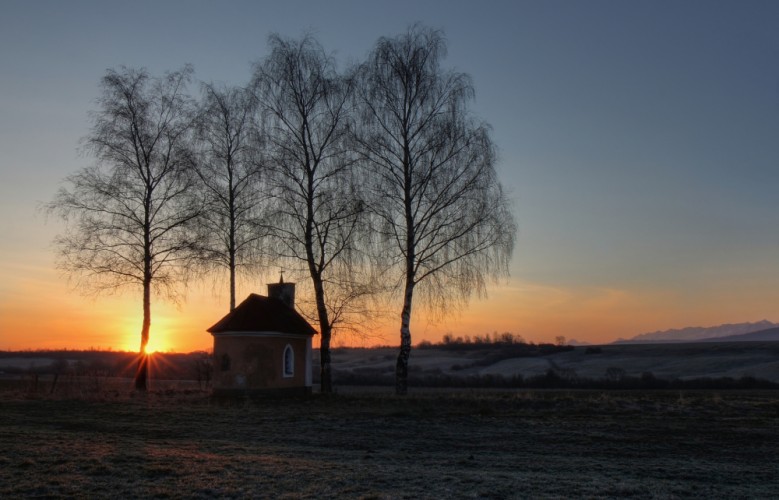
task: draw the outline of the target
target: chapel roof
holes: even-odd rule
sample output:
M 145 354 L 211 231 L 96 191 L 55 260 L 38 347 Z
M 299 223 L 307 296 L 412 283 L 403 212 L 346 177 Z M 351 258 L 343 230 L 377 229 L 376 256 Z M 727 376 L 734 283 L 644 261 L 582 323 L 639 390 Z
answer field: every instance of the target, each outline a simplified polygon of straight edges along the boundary
M 251 294 L 233 310 L 206 331 L 213 334 L 225 332 L 272 332 L 313 335 L 318 332 L 296 311 L 280 300 L 255 294 Z

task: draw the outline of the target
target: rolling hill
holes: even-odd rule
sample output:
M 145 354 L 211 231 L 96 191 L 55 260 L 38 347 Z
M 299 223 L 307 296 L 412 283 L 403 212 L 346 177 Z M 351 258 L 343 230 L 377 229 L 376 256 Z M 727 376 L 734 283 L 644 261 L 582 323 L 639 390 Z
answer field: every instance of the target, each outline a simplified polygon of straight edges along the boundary
M 455 376 L 460 378 L 491 376 L 510 377 L 517 375 L 528 377 L 543 375 L 551 369 L 563 374 L 596 379 L 605 377 L 608 371 L 616 368 L 628 376 L 639 377 L 646 373 L 664 379 L 731 378 L 752 377 L 779 382 L 779 342 L 765 341 L 739 342 L 722 342 L 714 342 L 623 344 L 611 344 L 594 347 L 577 347 L 571 350 L 542 356 L 516 357 L 501 354 L 499 349 L 487 347 L 479 351 L 459 352 L 441 347 L 412 350 L 409 373 L 418 376 Z M 343 348 L 333 351 L 333 368 L 335 373 L 351 380 L 384 378 L 391 381 L 394 373 L 397 348 Z

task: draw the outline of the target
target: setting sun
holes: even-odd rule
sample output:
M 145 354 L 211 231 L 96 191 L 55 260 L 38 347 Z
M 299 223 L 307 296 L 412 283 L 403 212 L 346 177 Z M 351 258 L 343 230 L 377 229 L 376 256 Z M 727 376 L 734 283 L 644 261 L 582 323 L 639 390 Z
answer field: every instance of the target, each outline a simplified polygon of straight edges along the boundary
M 165 341 L 165 334 L 157 332 L 151 332 L 153 333 L 144 349 L 144 354 L 152 354 L 160 352 L 169 352 L 173 350 Z
M 187 321 L 182 319 L 183 314 L 173 306 L 161 303 L 154 306 L 154 318 L 150 329 L 148 342 L 144 351 L 147 355 L 159 352 L 170 352 L 176 350 L 182 350 L 191 349 L 182 337 L 182 331 L 197 328 L 189 325 Z M 140 335 L 142 318 L 133 314 L 135 310 L 131 308 L 121 322 L 122 340 L 120 349 L 138 352 L 141 339 Z M 204 326 L 199 328 L 204 330 Z

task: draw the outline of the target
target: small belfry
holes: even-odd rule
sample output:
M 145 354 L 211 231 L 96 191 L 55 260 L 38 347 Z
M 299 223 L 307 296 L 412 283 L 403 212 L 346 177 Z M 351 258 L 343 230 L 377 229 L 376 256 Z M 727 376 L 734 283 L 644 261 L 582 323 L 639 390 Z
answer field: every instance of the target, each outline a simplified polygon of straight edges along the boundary
M 283 269 L 280 273 L 280 278 L 278 283 L 268 284 L 268 297 L 270 297 L 278 299 L 285 303 L 288 307 L 294 310 L 295 296 L 295 283 L 285 283 L 283 279 Z
M 267 284 L 268 291 L 267 296 L 251 294 L 232 311 L 207 330 L 214 337 L 214 393 L 220 395 L 243 395 L 255 393 L 284 391 L 297 392 L 310 392 L 312 387 L 312 337 L 318 333 L 295 309 L 295 284 L 284 282 L 282 270 L 278 283 Z

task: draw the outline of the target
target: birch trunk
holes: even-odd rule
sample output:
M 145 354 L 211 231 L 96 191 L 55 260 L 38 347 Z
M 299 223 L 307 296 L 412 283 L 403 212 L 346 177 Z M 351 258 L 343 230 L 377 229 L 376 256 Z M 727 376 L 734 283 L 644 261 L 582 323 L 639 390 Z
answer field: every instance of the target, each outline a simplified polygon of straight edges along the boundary
M 147 387 L 148 373 L 149 369 L 148 364 L 148 355 L 146 351 L 149 339 L 151 317 L 150 306 L 150 299 L 151 285 L 150 280 L 144 283 L 143 294 L 143 318 L 141 336 L 141 341 L 138 365 L 135 377 L 135 389 L 139 391 L 146 391 Z
M 411 349 L 411 342 L 410 321 L 411 317 L 413 293 L 414 287 L 413 283 L 406 283 L 403 307 L 401 316 L 400 343 L 400 348 L 396 366 L 396 395 L 406 395 L 408 391 L 408 366 Z
M 333 389 L 332 383 L 331 360 L 330 346 L 332 329 L 330 324 L 324 297 L 324 290 L 321 278 L 314 278 L 314 283 L 318 316 L 320 328 L 320 371 L 321 387 L 320 389 L 322 393 L 332 393 Z

